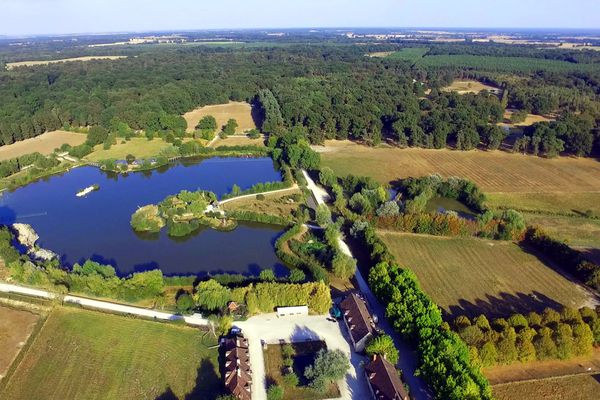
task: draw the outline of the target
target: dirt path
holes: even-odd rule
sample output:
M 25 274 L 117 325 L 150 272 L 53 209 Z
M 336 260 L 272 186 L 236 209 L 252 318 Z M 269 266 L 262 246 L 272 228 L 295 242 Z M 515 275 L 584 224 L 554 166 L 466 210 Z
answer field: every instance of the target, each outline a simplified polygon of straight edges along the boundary
M 227 203 L 237 200 L 240 200 L 246 198 L 254 197 L 260 194 L 260 195 L 264 195 L 266 196 L 270 195 L 289 191 L 296 190 L 299 188 L 297 184 L 295 184 L 288 188 L 287 188 L 270 191 L 266 192 L 243 195 L 223 200 L 219 202 L 220 206 Z

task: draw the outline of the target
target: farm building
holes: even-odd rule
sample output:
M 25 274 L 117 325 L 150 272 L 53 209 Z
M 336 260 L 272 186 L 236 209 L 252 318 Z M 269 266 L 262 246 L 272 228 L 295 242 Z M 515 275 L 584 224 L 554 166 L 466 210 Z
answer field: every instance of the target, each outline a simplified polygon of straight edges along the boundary
M 400 378 L 398 372 L 392 364 L 379 355 L 375 355 L 371 361 L 365 368 L 365 374 L 374 400 L 408 400 L 409 398 L 403 383 Z
M 353 293 L 349 295 L 341 302 L 339 307 L 341 311 L 346 325 L 349 331 L 353 346 L 355 351 L 359 352 L 363 351 L 367 342 L 373 335 L 375 331 L 375 324 L 368 310 L 365 300 L 358 293 Z
M 224 357 L 223 376 L 224 384 L 231 395 L 240 400 L 251 400 L 251 395 L 252 373 L 250 365 L 248 346 L 248 340 L 240 335 L 232 338 L 227 338 L 222 341 L 222 345 L 224 350 Z
M 304 305 L 305 306 L 295 306 L 281 307 L 277 307 L 276 311 L 278 317 L 291 316 L 308 315 L 308 306 Z

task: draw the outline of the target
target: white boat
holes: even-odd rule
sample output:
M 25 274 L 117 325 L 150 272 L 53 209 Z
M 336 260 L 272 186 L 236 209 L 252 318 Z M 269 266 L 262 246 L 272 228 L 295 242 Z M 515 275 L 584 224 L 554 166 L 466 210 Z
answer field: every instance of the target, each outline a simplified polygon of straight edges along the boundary
M 76 195 L 78 197 L 83 197 L 90 193 L 94 191 L 99 190 L 99 185 L 95 184 L 95 185 L 90 186 L 83 189 L 79 191 Z

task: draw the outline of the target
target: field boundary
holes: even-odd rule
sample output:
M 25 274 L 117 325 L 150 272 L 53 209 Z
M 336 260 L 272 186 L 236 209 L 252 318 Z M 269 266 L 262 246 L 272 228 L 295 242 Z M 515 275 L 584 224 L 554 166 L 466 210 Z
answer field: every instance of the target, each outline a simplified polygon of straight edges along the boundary
M 584 371 L 584 372 L 568 374 L 553 376 L 537 378 L 533 378 L 520 380 L 516 380 L 512 381 L 493 384 L 490 386 L 495 387 L 506 386 L 521 383 L 530 383 L 544 381 L 563 379 L 572 377 L 583 376 L 590 376 L 598 374 L 600 370 L 594 370 L 592 371 Z
M 34 328 L 26 343 L 21 349 L 16 357 L 8 369 L 6 374 L 0 381 L 0 394 L 6 388 L 23 360 L 30 350 L 33 345 L 36 341 L 38 339 L 39 335 L 45 326 L 52 313 L 52 310 L 47 314 L 39 313 L 40 319 Z

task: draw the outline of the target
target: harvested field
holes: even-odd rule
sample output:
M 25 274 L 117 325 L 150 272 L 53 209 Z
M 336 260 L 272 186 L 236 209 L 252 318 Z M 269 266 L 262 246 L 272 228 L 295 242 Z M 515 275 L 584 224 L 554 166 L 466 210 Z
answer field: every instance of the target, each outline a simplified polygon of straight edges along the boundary
M 217 121 L 218 130 L 227 123 L 228 119 L 232 118 L 236 120 L 239 125 L 235 133 L 242 133 L 248 130 L 257 128 L 256 124 L 253 118 L 251 105 L 244 102 L 231 102 L 227 104 L 211 105 L 202 107 L 189 112 L 183 116 L 187 123 L 187 132 L 193 132 L 200 119 L 208 115 L 212 115 Z
M 551 159 L 498 151 L 457 151 L 446 149 L 439 150 L 410 148 L 403 149 L 384 146 L 373 148 L 356 144 L 349 141 L 327 141 L 325 147 L 315 147 L 321 153 L 322 165 L 330 167 L 341 177 L 349 174 L 370 176 L 382 183 L 388 183 L 400 178 L 421 176 L 437 173 L 445 177 L 456 176 L 472 180 L 479 185 L 487 195 L 492 207 L 505 207 L 526 210 L 543 210 L 573 213 L 572 209 L 583 212 L 589 209 L 600 211 L 600 162 L 590 158 L 577 158 L 563 157 Z
M 504 117 L 504 122 L 506 126 L 513 127 L 518 127 L 529 126 L 539 122 L 550 122 L 556 120 L 548 116 L 537 115 L 533 114 L 527 114 L 525 121 L 514 124 L 512 124 L 510 120 L 515 110 L 509 110 L 507 109 L 504 114 L 503 119 Z
M 577 376 L 573 376 L 535 381 L 514 383 L 492 387 L 494 397 L 498 400 L 520 400 L 524 399 L 531 400 L 592 400 L 596 399 L 600 390 L 600 376 L 582 375 Z
M 464 314 L 474 316 L 483 313 L 489 316 L 507 315 L 517 312 L 540 311 L 547 307 L 559 307 L 563 305 L 578 308 L 585 305 L 594 306 L 597 302 L 594 296 L 583 287 L 572 282 L 541 262 L 537 257 L 524 251 L 518 246 L 510 242 L 491 241 L 474 239 L 450 238 L 387 232 L 380 232 L 380 235 L 401 266 L 406 266 L 415 272 L 423 288 L 444 311 L 453 316 Z
M 265 142 L 264 144 L 265 139 L 262 137 L 256 139 L 252 139 L 246 136 L 239 136 L 230 136 L 224 139 L 219 138 L 213 143 L 212 147 L 227 146 L 246 146 L 250 145 L 254 146 L 265 147 Z
M 460 94 L 475 93 L 479 93 L 484 90 L 490 91 L 490 92 L 499 90 L 498 88 L 485 84 L 475 80 L 455 80 L 451 85 L 446 87 L 442 89 L 442 91 L 451 92 L 456 92 Z
M 541 226 L 543 229 L 554 237 L 567 241 L 570 245 L 577 246 L 587 246 L 600 248 L 600 220 L 581 217 L 560 216 L 526 213 L 524 215 L 528 224 Z
M 216 344 L 214 338 L 204 337 L 202 332 L 196 329 L 69 308 L 58 308 L 51 314 L 23 359 L 0 394 L 0 398 L 15 400 L 43 399 L 47 400 L 92 399 L 116 399 L 197 398 L 215 399 L 220 393 L 220 376 L 217 365 L 218 350 L 207 348 Z
M 514 363 L 510 365 L 502 365 L 486 368 L 482 370 L 492 385 L 522 381 L 542 379 L 585 373 L 600 373 L 600 349 L 595 348 L 590 356 L 577 357 L 567 360 L 558 360 L 536 361 L 524 363 Z
M 3 349 L 0 353 L 0 380 L 5 376 L 8 369 L 33 331 L 39 319 L 39 315 L 26 311 L 0 306 L 0 349 Z
M 66 143 L 73 146 L 79 145 L 85 142 L 87 135 L 79 133 L 56 130 L 58 131 L 47 132 L 39 136 L 10 144 L 11 145 L 0 146 L 0 161 L 9 159 L 36 152 L 43 154 L 50 154 L 57 148 Z
M 30 61 L 15 62 L 11 63 L 6 63 L 6 68 L 9 70 L 19 67 L 26 67 L 44 65 L 59 63 L 68 62 L 73 62 L 77 61 L 84 62 L 94 60 L 115 60 L 128 57 L 126 56 L 85 56 L 83 57 L 79 57 L 54 60 Z
M 85 159 L 92 162 L 97 161 L 111 159 L 124 160 L 127 155 L 131 154 L 140 159 L 154 157 L 158 156 L 161 150 L 171 148 L 174 146 L 159 138 L 155 138 L 150 141 L 145 138 L 133 138 L 128 141 L 121 143 L 122 138 L 118 138 L 118 143 L 107 150 L 103 150 L 103 145 L 97 145 L 92 153 L 85 157 Z

